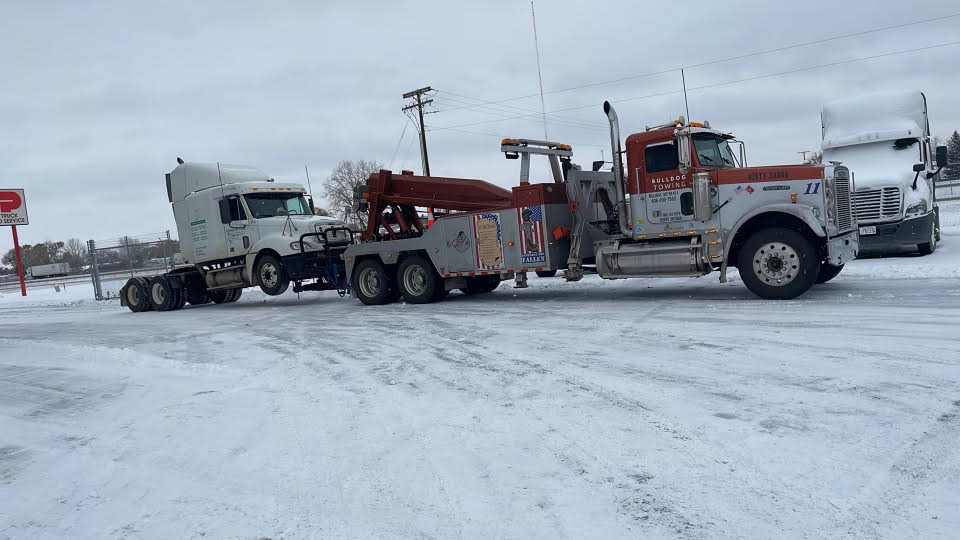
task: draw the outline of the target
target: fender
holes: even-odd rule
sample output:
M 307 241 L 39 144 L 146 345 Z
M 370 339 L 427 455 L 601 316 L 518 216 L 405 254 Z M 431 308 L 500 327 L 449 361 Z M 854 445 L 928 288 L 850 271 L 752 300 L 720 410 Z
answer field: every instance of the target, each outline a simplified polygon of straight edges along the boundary
M 751 219 L 761 214 L 774 212 L 792 215 L 802 220 L 818 237 L 826 237 L 826 231 L 814 213 L 812 207 L 806 205 L 792 204 L 774 204 L 757 208 L 743 215 L 729 231 L 724 233 L 724 237 L 730 240 L 724 242 L 724 249 L 720 272 L 720 282 L 726 282 L 726 272 L 729 261 L 729 250 L 734 246 L 732 242 L 743 225 Z
M 256 285 L 253 279 L 253 267 L 258 256 L 265 250 L 271 250 L 282 256 L 292 253 L 289 244 L 298 239 L 284 235 L 277 235 L 272 235 L 260 238 L 257 242 L 252 245 L 245 256 L 244 263 L 243 278 L 250 287 Z
M 385 248 L 384 245 L 390 243 L 390 241 L 385 242 L 376 242 L 365 244 L 356 244 L 349 246 L 343 255 L 345 262 L 345 268 L 348 276 L 352 275 L 354 265 L 357 258 L 369 255 L 377 255 L 384 265 L 391 265 L 396 264 L 399 259 L 400 251 L 396 249 Z M 411 241 L 408 238 L 407 242 Z

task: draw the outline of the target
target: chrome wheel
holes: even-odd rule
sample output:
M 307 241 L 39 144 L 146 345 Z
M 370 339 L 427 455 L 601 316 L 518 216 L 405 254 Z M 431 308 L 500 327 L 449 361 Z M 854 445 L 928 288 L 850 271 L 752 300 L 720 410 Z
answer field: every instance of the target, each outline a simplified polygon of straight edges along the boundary
M 368 297 L 373 297 L 378 295 L 381 291 L 384 285 L 377 270 L 369 267 L 361 269 L 357 285 L 363 294 Z
M 260 277 L 260 283 L 268 288 L 276 287 L 279 280 L 279 272 L 275 265 L 271 262 L 267 262 L 261 265 L 259 279 Z
M 402 277 L 405 290 L 415 296 L 419 296 L 425 293 L 427 286 L 427 274 L 423 267 L 415 264 L 406 267 Z
M 784 243 L 778 242 L 770 242 L 762 245 L 755 253 L 753 259 L 753 268 L 755 273 L 761 281 L 768 285 L 775 286 L 783 286 L 792 282 L 798 274 L 800 262 L 796 250 Z

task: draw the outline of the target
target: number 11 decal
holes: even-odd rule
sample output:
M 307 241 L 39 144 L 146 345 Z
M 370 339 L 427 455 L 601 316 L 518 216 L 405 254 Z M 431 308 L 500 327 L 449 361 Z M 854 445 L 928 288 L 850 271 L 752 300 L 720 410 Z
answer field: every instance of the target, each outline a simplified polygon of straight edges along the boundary
M 806 185 L 806 190 L 803 194 L 817 194 L 820 186 L 820 182 L 811 182 Z

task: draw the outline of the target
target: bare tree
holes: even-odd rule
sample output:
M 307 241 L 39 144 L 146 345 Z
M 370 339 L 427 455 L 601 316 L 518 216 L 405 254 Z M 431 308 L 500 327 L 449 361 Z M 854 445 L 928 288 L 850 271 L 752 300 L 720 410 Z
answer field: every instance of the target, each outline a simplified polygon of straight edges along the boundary
M 87 254 L 87 247 L 85 242 L 75 238 L 70 238 L 65 244 L 65 252 L 64 259 L 74 267 L 78 267 L 83 266 L 84 258 Z
M 365 184 L 370 175 L 383 168 L 383 164 L 378 162 L 361 160 L 354 161 L 350 160 L 345 160 L 340 162 L 323 183 L 325 197 L 332 208 L 345 208 L 344 221 L 358 223 L 361 227 L 365 226 L 367 216 L 360 212 L 354 212 L 354 194 L 357 187 Z
M 818 164 L 822 163 L 823 156 L 821 151 L 812 151 L 806 161 L 806 163 L 811 164 Z

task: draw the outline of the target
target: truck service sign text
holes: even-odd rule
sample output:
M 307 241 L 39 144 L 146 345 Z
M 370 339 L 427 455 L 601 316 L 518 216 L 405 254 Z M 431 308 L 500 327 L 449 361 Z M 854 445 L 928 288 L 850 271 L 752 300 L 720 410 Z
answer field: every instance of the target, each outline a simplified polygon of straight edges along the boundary
M 27 225 L 29 222 L 23 189 L 0 189 L 0 226 L 12 226 Z

